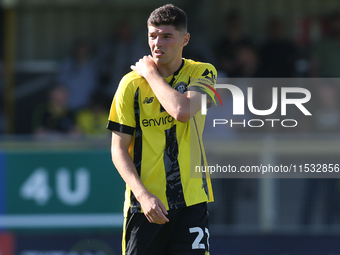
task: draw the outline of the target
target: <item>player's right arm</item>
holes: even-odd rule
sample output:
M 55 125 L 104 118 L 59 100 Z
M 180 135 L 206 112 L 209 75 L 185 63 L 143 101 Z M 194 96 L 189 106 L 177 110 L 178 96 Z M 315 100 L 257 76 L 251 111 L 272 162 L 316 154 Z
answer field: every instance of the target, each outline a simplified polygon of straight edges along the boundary
M 163 224 L 169 221 L 165 215 L 168 215 L 165 207 L 161 200 L 147 190 L 143 184 L 139 176 L 131 158 L 128 151 L 132 139 L 132 135 L 127 134 L 116 131 L 112 131 L 112 137 L 111 150 L 112 160 L 119 173 L 123 179 L 130 188 L 134 195 L 141 205 L 143 211 L 149 222 L 159 224 Z

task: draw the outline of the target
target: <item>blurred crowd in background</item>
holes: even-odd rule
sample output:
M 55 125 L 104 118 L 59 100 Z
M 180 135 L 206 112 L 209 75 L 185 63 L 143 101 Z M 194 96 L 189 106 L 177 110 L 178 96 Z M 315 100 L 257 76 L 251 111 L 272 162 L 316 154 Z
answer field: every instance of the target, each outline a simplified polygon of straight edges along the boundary
M 149 54 L 147 42 L 136 39 L 136 33 L 129 22 L 125 20 L 116 25 L 116 30 L 100 43 L 94 45 L 92 38 L 77 38 L 70 47 L 70 53 L 66 54 L 55 77 L 54 86 L 50 88 L 47 96 L 35 102 L 35 106 L 32 110 L 32 120 L 25 132 L 40 137 L 61 134 L 69 134 L 73 136 L 94 135 L 109 135 L 105 129 L 107 122 L 108 113 L 113 96 L 121 78 L 130 71 L 130 65 L 136 62 L 140 57 Z M 266 36 L 260 44 L 244 32 L 242 15 L 237 9 L 228 11 L 224 19 L 224 34 L 214 35 L 209 44 L 199 47 L 206 50 L 197 50 L 197 45 L 189 45 L 185 48 L 184 57 L 199 61 L 212 63 L 218 69 L 218 78 L 314 78 L 336 78 L 340 76 L 340 12 L 329 13 L 323 17 L 318 28 L 319 37 L 312 41 L 306 41 L 302 34 L 299 41 L 288 38 L 285 32 L 285 26 L 279 18 L 273 17 L 267 21 L 266 30 Z M 335 82 L 329 82 L 325 79 L 325 85 L 311 87 L 313 116 L 299 126 L 298 132 L 340 132 L 340 112 L 338 96 L 340 85 Z M 268 109 L 272 102 L 265 99 L 271 98 L 271 88 L 254 88 L 254 103 L 258 109 Z M 5 133 L 6 119 L 3 112 L 4 104 L 0 105 L 0 133 Z M 279 128 L 260 129 L 264 132 L 282 132 Z M 236 132 L 254 132 L 246 128 L 236 129 Z

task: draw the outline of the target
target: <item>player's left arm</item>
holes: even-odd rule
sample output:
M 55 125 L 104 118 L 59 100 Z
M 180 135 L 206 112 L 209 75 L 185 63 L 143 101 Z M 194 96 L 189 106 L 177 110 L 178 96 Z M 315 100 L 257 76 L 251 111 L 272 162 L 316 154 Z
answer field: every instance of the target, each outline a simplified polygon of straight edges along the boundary
M 138 62 L 133 66 L 131 68 L 146 79 L 157 98 L 161 104 L 164 108 L 172 117 L 181 122 L 185 122 L 189 121 L 191 117 L 197 113 L 200 109 L 201 105 L 201 94 L 196 91 L 188 91 L 182 94 L 171 87 L 163 78 L 159 73 L 156 66 L 154 62 L 150 56 L 146 56 Z

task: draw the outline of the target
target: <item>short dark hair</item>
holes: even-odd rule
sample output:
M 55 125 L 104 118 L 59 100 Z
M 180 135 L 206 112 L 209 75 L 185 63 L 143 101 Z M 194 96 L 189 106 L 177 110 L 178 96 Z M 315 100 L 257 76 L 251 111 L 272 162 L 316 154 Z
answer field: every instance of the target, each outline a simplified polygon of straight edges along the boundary
M 165 5 L 160 7 L 154 10 L 150 15 L 147 21 L 147 25 L 150 26 L 171 25 L 178 31 L 187 31 L 187 16 L 185 12 L 181 9 L 177 7 L 172 4 L 167 4 Z

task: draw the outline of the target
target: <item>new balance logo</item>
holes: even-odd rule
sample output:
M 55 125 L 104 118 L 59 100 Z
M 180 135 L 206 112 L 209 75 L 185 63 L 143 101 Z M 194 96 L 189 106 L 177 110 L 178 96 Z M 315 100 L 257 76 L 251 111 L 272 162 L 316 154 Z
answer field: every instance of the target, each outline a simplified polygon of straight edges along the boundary
M 155 97 L 149 97 L 151 98 L 145 97 L 144 102 L 143 100 L 143 104 L 149 104 L 153 102 L 154 98 Z
M 207 69 L 206 69 L 202 75 L 202 76 L 206 76 L 204 77 L 214 83 L 216 82 L 216 77 L 213 72 Z

